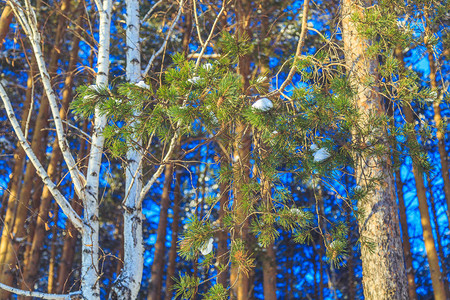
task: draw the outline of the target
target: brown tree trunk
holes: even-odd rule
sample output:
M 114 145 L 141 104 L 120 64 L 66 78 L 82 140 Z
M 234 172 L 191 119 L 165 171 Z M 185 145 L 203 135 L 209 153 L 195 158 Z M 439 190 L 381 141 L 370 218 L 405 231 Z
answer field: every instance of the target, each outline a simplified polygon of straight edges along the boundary
M 426 190 L 423 175 L 423 170 L 415 157 L 415 154 L 412 155 L 413 165 L 413 172 L 415 180 L 418 201 L 421 218 L 421 222 L 423 231 L 423 235 L 430 271 L 432 281 L 434 296 L 436 300 L 446 299 L 445 294 L 445 289 L 442 281 L 438 258 L 433 235 L 427 201 Z M 415 134 L 412 130 L 405 134 L 407 134 L 408 143 L 411 149 L 419 149 L 420 147 Z M 406 121 L 410 124 L 414 125 L 414 118 L 411 106 L 405 105 L 403 109 Z M 402 54 L 400 53 L 400 49 L 396 49 L 396 55 L 403 64 Z M 407 231 L 407 226 L 405 223 L 405 228 Z
M 347 285 L 347 299 L 356 299 L 355 280 L 354 268 L 353 255 L 354 255 L 353 251 L 352 238 L 353 234 L 351 220 L 351 209 L 348 205 L 344 204 L 345 205 L 347 226 L 349 226 L 349 247 L 347 255 L 348 255 L 347 262 L 347 279 L 346 277 Z M 348 184 L 345 185 L 348 186 Z
M 402 240 L 403 249 L 405 260 L 407 276 L 408 284 L 408 294 L 410 300 L 417 300 L 416 286 L 415 281 L 415 272 L 412 261 L 413 262 L 411 250 L 410 239 L 408 231 L 407 217 L 403 189 L 403 183 L 400 176 L 400 171 L 396 169 L 395 173 L 398 201 L 399 205 Z M 395 162 L 395 157 L 398 156 L 394 154 L 394 164 Z
M 428 177 L 428 189 L 430 196 L 430 205 L 433 217 L 434 225 L 435 223 L 436 236 L 438 248 L 438 252 L 439 258 L 441 262 L 442 272 L 442 280 L 444 287 L 447 299 L 450 299 L 450 285 L 448 281 L 448 272 L 447 267 L 445 261 L 445 257 L 442 244 L 441 241 L 441 235 L 439 229 L 439 225 L 438 220 L 435 203 L 434 199 L 434 195 L 432 189 L 432 181 L 429 175 Z
M 182 199 L 181 188 L 181 174 L 180 170 L 175 170 L 176 175 L 174 191 L 173 216 L 172 226 L 171 245 L 169 253 L 169 258 L 167 270 L 166 281 L 166 287 L 165 300 L 171 300 L 173 294 L 172 289 L 173 283 L 173 278 L 175 275 L 176 267 L 177 249 L 178 233 L 179 229 L 180 213 L 181 197 Z
M 147 299 L 150 300 L 157 300 L 161 299 L 162 282 L 164 270 L 164 265 L 165 247 L 168 218 L 168 210 L 170 203 L 170 193 L 174 168 L 172 164 L 166 166 L 164 183 L 160 206 L 160 212 L 157 233 L 157 238 L 154 247 L 155 249 L 153 262 L 151 270 L 151 275 L 149 287 L 149 293 Z
M 24 178 L 23 186 L 20 193 L 12 235 L 13 239 L 8 246 L 6 255 L 3 263 L 4 267 L 3 271 L 0 275 L 0 282 L 11 286 L 13 279 L 13 273 L 11 272 L 17 264 L 17 257 L 21 241 L 26 239 L 27 233 L 24 225 L 27 217 L 29 200 L 31 197 L 32 188 L 35 177 L 35 168 L 30 162 L 27 166 Z M 49 106 L 47 98 L 44 95 L 41 100 L 41 104 L 35 126 L 31 146 L 34 153 L 39 157 L 44 157 L 47 135 L 43 129 L 48 126 Z M 57 69 L 59 55 L 63 34 L 66 28 L 66 16 L 60 15 L 57 20 L 58 24 L 56 32 L 55 44 L 51 54 L 49 69 L 50 74 L 55 74 Z M 62 14 L 64 14 L 69 10 L 70 0 L 64 0 L 61 7 Z M 9 293 L 0 289 L 0 299 L 8 299 Z
M 276 299 L 276 275 L 277 277 L 276 269 L 277 263 L 276 259 L 276 255 L 274 247 L 275 245 L 273 241 L 265 248 L 265 252 L 262 257 L 263 263 L 263 281 L 264 299 Z M 271 182 L 269 178 L 268 179 L 261 169 L 261 178 L 262 188 L 261 192 L 266 208 L 265 208 L 267 213 L 272 213 L 273 205 L 271 195 Z M 267 149 L 264 145 L 260 145 L 263 151 L 260 151 L 260 156 L 263 160 L 266 156 L 264 153 L 268 153 Z
M 434 120 L 437 128 L 436 137 L 438 141 L 438 149 L 440 157 L 441 169 L 441 173 L 443 178 L 444 184 L 444 192 L 446 200 L 447 206 L 447 215 L 448 219 L 450 220 L 450 180 L 448 158 L 448 154 L 446 150 L 445 143 L 445 135 L 444 126 L 441 113 L 440 105 L 441 99 L 435 99 L 433 103 L 434 116 Z M 432 91 L 439 95 L 438 91 L 438 87 L 436 79 L 436 65 L 434 60 L 432 47 L 428 46 L 427 51 L 429 61 L 430 73 L 430 83 Z M 449 220 L 449 227 L 450 229 L 450 222 Z
M 413 265 L 410 240 L 408 229 L 407 216 L 403 190 L 403 183 L 401 179 L 400 169 L 396 167 L 395 174 L 395 181 L 398 200 L 402 239 L 402 243 L 406 268 L 408 284 L 408 294 L 410 300 L 417 300 L 416 286 L 415 281 L 415 271 Z M 397 143 L 394 137 L 392 146 L 393 150 L 393 161 L 395 166 L 400 165 L 399 156 L 397 149 Z M 394 53 L 403 69 L 404 69 L 403 49 L 397 46 Z M 413 118 L 411 108 L 406 104 L 404 108 L 404 113 L 407 117 L 407 122 L 411 123 Z M 394 114 L 394 110 L 393 105 L 389 105 L 389 115 L 391 118 Z M 408 133 L 409 138 L 413 143 L 415 140 L 415 133 Z M 392 126 L 394 130 L 395 127 L 395 122 L 393 120 Z
M 55 202 L 53 206 L 54 208 L 54 225 L 52 228 L 52 235 L 50 255 L 49 265 L 48 278 L 48 282 L 47 289 L 48 293 L 54 293 L 55 288 L 56 276 L 55 269 L 56 271 L 56 260 L 57 250 L 58 228 L 57 224 L 59 216 L 59 206 Z
M 3 221 L 3 228 L 0 243 L 0 273 L 9 271 L 9 268 L 4 269 L 4 263 L 12 233 L 14 220 L 18 202 L 18 198 L 22 184 L 23 173 L 25 164 L 25 158 L 26 156 L 24 151 L 20 144 L 18 144 L 14 153 L 14 161 L 15 159 L 14 167 L 10 181 L 9 195 L 8 196 L 7 207 Z M 34 80 L 33 64 L 30 69 L 27 82 L 27 89 L 22 112 L 21 125 L 22 130 L 25 131 L 28 116 L 31 105 Z
M 263 260 L 263 281 L 264 299 L 276 299 L 276 278 L 277 274 L 276 269 L 276 256 L 274 247 L 274 243 L 272 243 L 265 248 L 265 252 L 262 258 Z
M 226 266 L 228 258 L 227 255 L 228 248 L 227 245 L 228 236 L 227 232 L 224 228 L 224 224 L 225 210 L 229 200 L 229 183 L 222 182 L 219 187 L 220 191 L 220 197 L 219 222 L 221 230 L 218 233 L 217 261 L 219 265 Z M 223 288 L 228 286 L 227 280 L 229 275 L 226 268 L 224 271 L 218 274 L 217 283 L 222 284 Z
M 47 186 L 44 186 L 39 207 L 39 212 L 35 228 L 31 247 L 29 251 L 25 256 L 23 276 L 23 280 L 21 288 L 25 290 L 32 290 L 34 286 L 34 282 L 38 273 L 38 268 L 36 268 L 40 260 L 45 236 L 45 224 L 47 223 L 50 205 L 53 198 L 51 193 Z M 79 43 L 79 38 L 75 36 L 70 56 L 69 66 L 65 81 L 65 88 L 63 92 L 62 105 L 60 112 L 60 116 L 62 120 L 65 120 L 68 112 L 69 105 L 72 99 L 72 92 L 74 76 L 74 73 L 78 59 Z M 46 172 L 54 183 L 59 176 L 59 170 L 58 165 L 61 165 L 62 155 L 56 137 L 53 143 L 52 153 L 49 165 Z
M 0 17 L 0 44 L 3 44 L 3 42 L 5 38 L 9 31 L 10 24 L 14 15 L 11 6 L 7 5 L 5 5 L 5 6 L 2 13 Z
M 360 233 L 362 240 L 368 241 L 371 245 L 362 245 L 361 252 L 363 271 L 363 281 L 364 295 L 367 300 L 407 299 L 407 284 L 399 226 L 390 159 L 388 153 L 377 155 L 369 155 L 362 153 L 360 157 L 355 157 L 356 161 L 355 169 L 357 184 L 363 188 L 369 188 L 371 180 L 378 180 L 376 186 L 371 188 L 366 198 L 358 203 L 358 210 L 365 212 L 360 218 Z M 375 72 L 377 61 L 366 57 L 366 50 L 370 43 L 359 36 L 351 16 L 355 14 L 362 15 L 365 9 L 358 0 L 342 0 L 342 17 L 343 37 L 346 63 L 350 73 L 350 79 L 357 90 L 356 95 L 356 104 L 360 114 L 359 125 L 363 128 L 369 126 L 369 115 L 384 115 L 384 107 L 376 86 L 369 87 L 364 84 L 371 79 L 375 80 L 377 76 Z M 389 145 L 386 139 L 385 128 L 374 129 L 379 140 L 389 150 Z M 355 128 L 354 140 L 357 145 L 364 141 L 358 137 L 358 133 Z
M 234 147 L 235 151 L 234 155 L 235 161 L 233 165 L 234 173 L 234 180 L 233 189 L 235 202 L 233 206 L 236 216 L 237 227 L 235 232 L 238 237 L 248 244 L 249 219 L 245 215 L 243 208 L 244 197 L 243 186 L 249 183 L 250 173 L 251 168 L 250 161 L 250 151 L 251 145 L 250 128 L 240 122 L 236 127 L 236 138 Z M 232 285 L 232 295 L 238 300 L 247 300 L 251 295 L 249 275 L 244 272 L 238 272 L 237 267 L 232 264 L 230 275 L 230 285 Z M 236 1 L 236 10 L 237 36 L 249 35 L 250 18 L 251 8 L 251 2 L 247 0 Z M 248 93 L 250 70 L 250 59 L 249 55 L 239 57 L 238 72 L 242 76 L 243 86 L 243 92 Z

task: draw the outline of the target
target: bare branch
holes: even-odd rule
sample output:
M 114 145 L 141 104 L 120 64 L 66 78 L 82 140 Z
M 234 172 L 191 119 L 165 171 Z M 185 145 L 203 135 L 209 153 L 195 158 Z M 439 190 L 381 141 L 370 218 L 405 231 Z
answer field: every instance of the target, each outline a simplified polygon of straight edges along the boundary
M 160 3 L 162 3 L 163 0 L 160 0 L 154 4 L 146 14 L 142 20 L 141 23 L 145 22 L 148 19 L 152 13 Z
M 195 67 L 197 69 L 199 65 L 203 55 L 214 33 L 214 31 L 218 21 L 223 13 L 226 6 L 226 0 L 223 0 L 222 5 L 222 7 L 214 22 L 209 35 L 205 43 L 202 48 L 200 53 L 197 59 Z
M 201 37 L 201 33 L 198 20 L 197 10 L 196 1 L 198 0 L 192 0 L 193 2 L 193 6 L 194 16 L 196 27 L 198 38 L 201 46 L 203 47 L 204 45 L 203 41 Z
M 181 0 L 180 3 L 178 12 L 176 17 L 168 31 L 166 32 L 166 36 L 162 45 L 157 52 L 154 53 L 150 59 L 147 66 L 142 74 L 142 77 L 146 77 L 155 59 L 163 52 L 175 26 L 177 24 L 182 12 L 182 8 L 183 6 L 184 0 Z
M 161 175 L 165 168 L 165 165 L 169 160 L 171 158 L 176 146 L 179 135 L 178 130 L 176 130 L 174 135 L 171 140 L 170 143 L 168 151 L 162 161 L 156 172 L 153 175 L 147 184 L 143 187 L 141 192 L 139 198 L 137 206 L 138 207 L 140 208 L 145 197 L 145 196 L 159 176 Z
M 271 93 L 269 94 L 272 96 L 279 94 L 290 84 L 296 71 L 296 65 L 300 56 L 301 56 L 301 52 L 303 47 L 306 35 L 308 29 L 307 24 L 309 8 L 309 0 L 304 0 L 303 9 L 302 24 L 301 31 L 295 55 L 293 64 L 290 70 L 286 79 L 279 88 Z
M 50 294 L 41 292 L 31 291 L 27 291 L 16 288 L 11 287 L 2 283 L 0 283 L 0 289 L 2 289 L 20 296 L 35 297 L 35 298 L 48 299 L 71 299 L 72 297 L 79 296 L 81 295 L 81 291 L 72 292 L 68 294 Z

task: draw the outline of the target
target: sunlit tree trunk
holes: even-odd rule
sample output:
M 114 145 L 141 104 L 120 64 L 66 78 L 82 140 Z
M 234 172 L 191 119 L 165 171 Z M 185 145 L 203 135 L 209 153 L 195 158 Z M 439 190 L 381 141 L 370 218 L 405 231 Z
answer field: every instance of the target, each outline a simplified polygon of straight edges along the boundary
M 9 31 L 9 27 L 11 22 L 14 15 L 10 6 L 9 5 L 5 5 L 5 6 L 0 17 L 0 44 L 3 44 L 3 42 L 5 38 Z
M 437 217 L 436 205 L 434 200 L 434 196 L 432 188 L 432 180 L 428 174 L 428 189 L 430 197 L 430 205 L 433 217 L 433 221 L 435 225 L 436 236 L 438 248 L 438 252 L 439 258 L 441 262 L 442 272 L 441 277 L 447 299 L 450 299 L 450 287 L 449 282 L 447 277 L 448 273 L 447 267 L 446 265 L 444 252 L 441 240 L 441 235 L 439 230 L 438 215 Z
M 438 98 L 433 101 L 434 119 L 435 124 L 437 128 L 436 135 L 438 142 L 438 149 L 440 157 L 441 168 L 441 172 L 444 183 L 444 190 L 447 206 L 447 215 L 450 221 L 450 178 L 448 159 L 448 155 L 445 144 L 445 133 L 440 106 L 441 102 L 441 98 L 435 97 Z M 437 72 L 432 49 L 431 46 L 428 46 L 427 51 L 429 63 L 430 71 L 430 85 L 432 90 L 437 96 L 439 95 L 438 86 L 436 78 L 436 72 Z M 449 229 L 450 227 L 450 222 L 449 220 Z
M 53 197 L 48 187 L 44 186 L 41 198 L 39 210 L 31 246 L 28 253 L 25 256 L 23 276 L 23 281 L 20 287 L 25 290 L 29 289 L 33 290 L 35 280 L 38 273 L 38 268 L 36 268 L 41 258 L 42 248 L 46 234 L 46 229 L 45 229 L 48 218 L 50 204 Z M 62 106 L 60 112 L 60 116 L 62 120 L 65 120 L 68 112 L 69 105 L 72 99 L 72 94 L 74 74 L 78 59 L 79 43 L 78 35 L 75 35 L 70 56 L 69 66 L 67 71 L 67 75 L 65 79 L 65 86 L 62 98 Z M 62 160 L 62 154 L 59 148 L 58 142 L 55 138 L 52 149 L 52 153 L 47 171 L 50 178 L 54 181 L 59 175 L 59 170 L 58 165 L 60 165 Z M 77 33 L 81 33 L 79 29 Z
M 433 236 L 429 211 L 429 207 L 427 201 L 426 189 L 424 181 L 424 175 L 422 167 L 415 157 L 417 153 L 412 153 L 413 167 L 412 165 L 415 181 L 416 189 L 420 212 L 423 237 L 425 245 L 431 276 L 434 296 L 436 300 L 446 299 L 444 286 L 442 281 L 438 257 Z M 406 132 L 409 146 L 412 151 L 416 151 L 421 147 L 418 142 L 415 132 L 412 130 Z M 410 105 L 404 105 L 403 110 L 406 121 L 412 126 L 414 126 L 414 118 L 413 111 Z M 403 58 L 401 53 L 397 49 L 396 53 L 402 65 L 403 63 Z M 407 230 L 406 224 L 405 229 Z
M 157 300 L 161 299 L 162 282 L 164 271 L 164 265 L 165 247 L 168 219 L 168 209 L 170 205 L 170 192 L 173 179 L 173 164 L 166 166 L 164 183 L 160 206 L 160 212 L 157 233 L 157 238 L 154 247 L 155 249 L 153 262 L 151 270 L 150 288 L 147 300 Z
M 250 163 L 250 149 L 251 145 L 250 128 L 240 122 L 236 127 L 236 138 L 234 146 L 234 161 L 233 165 L 234 173 L 234 183 L 233 185 L 234 199 L 233 209 L 235 210 L 237 226 L 236 233 L 244 242 L 248 243 L 249 220 L 245 215 L 243 211 L 243 202 L 247 200 L 244 199 L 243 188 L 249 182 L 251 166 Z M 236 266 L 232 265 L 230 275 L 230 285 L 233 285 L 232 294 L 239 300 L 249 299 L 250 285 L 249 274 L 238 270 Z M 250 16 L 252 9 L 251 2 L 247 0 L 238 0 L 236 4 L 237 35 L 241 36 L 249 34 L 250 22 Z M 243 92 L 246 93 L 249 86 L 250 66 L 250 58 L 248 54 L 239 58 L 238 71 L 242 78 L 243 84 Z
M 383 155 L 362 155 L 356 158 L 356 183 L 363 188 L 368 188 L 371 180 L 379 181 L 369 192 L 365 199 L 358 202 L 358 209 L 365 213 L 360 218 L 359 228 L 362 240 L 372 244 L 370 246 L 362 243 L 361 252 L 363 271 L 363 285 L 365 298 L 369 300 L 407 299 L 407 285 L 397 212 L 398 210 L 395 199 L 394 186 L 389 156 L 387 152 Z M 364 6 L 369 4 L 354 0 L 342 0 L 342 15 L 343 37 L 346 63 L 349 70 L 351 81 L 356 90 L 356 104 L 361 114 L 358 125 L 362 128 L 369 126 L 368 122 L 371 114 L 377 116 L 384 115 L 384 107 L 376 86 L 367 87 L 365 83 L 371 78 L 376 79 L 376 60 L 366 57 L 366 50 L 370 42 L 360 37 L 356 29 L 356 25 L 351 19 L 352 15 L 356 14 L 360 15 L 364 13 Z M 379 139 L 388 150 L 389 145 L 386 140 L 385 129 L 376 129 Z M 355 143 L 360 139 L 355 131 Z
M 31 197 L 32 189 L 35 178 L 35 168 L 30 162 L 27 166 L 24 178 L 23 186 L 20 193 L 12 232 L 13 239 L 9 246 L 5 257 L 3 263 L 6 268 L 16 266 L 19 253 L 19 248 L 23 239 L 26 239 L 27 233 L 25 227 L 25 222 L 27 218 L 29 201 Z M 47 97 L 43 96 L 41 100 L 41 104 L 35 126 L 31 145 L 34 152 L 38 157 L 43 157 L 47 138 L 43 129 L 47 127 L 49 114 L 49 103 Z M 51 53 L 49 69 L 50 74 L 54 74 L 57 70 L 59 54 L 62 41 L 62 37 L 66 27 L 66 18 L 61 15 L 58 18 L 58 25 L 56 32 L 55 44 Z M 0 282 L 11 286 L 13 279 L 13 273 L 3 268 L 3 272 L 0 275 Z M 69 9 L 69 0 L 62 3 L 61 9 L 63 13 L 67 13 Z M 0 299 L 8 298 L 8 293 L 4 290 L 0 290 Z
M 408 294 L 410 300 L 416 300 L 417 298 L 414 270 L 411 249 L 410 239 L 408 231 L 407 216 L 405 203 L 403 189 L 403 183 L 401 180 L 400 171 L 396 169 L 395 173 L 395 177 L 397 190 L 397 194 L 400 214 L 399 212 L 401 226 L 403 250 L 405 259 L 406 268 L 408 284 Z M 394 158 L 395 161 L 395 155 Z
M 58 245 L 57 247 L 58 231 L 58 225 L 57 225 L 59 217 L 59 207 L 56 203 L 52 206 L 54 207 L 53 211 L 54 215 L 54 224 L 52 228 L 52 237 L 50 245 L 50 257 L 49 261 L 48 282 L 47 287 L 48 293 L 54 293 L 56 279 L 57 251 Z
M 0 243 L 0 272 L 2 273 L 8 271 L 7 269 L 3 270 L 4 266 L 3 262 L 6 256 L 12 232 L 12 228 L 18 203 L 18 198 L 22 184 L 22 181 L 26 157 L 25 152 L 18 142 L 14 155 L 14 167 L 10 181 L 9 193 L 7 199 L 7 206 L 4 217 L 3 215 L 3 228 Z M 28 72 L 27 87 L 25 99 L 22 112 L 21 125 L 22 130 L 25 131 L 27 124 L 27 120 L 33 96 L 33 73 L 33 66 L 30 66 L 31 70 Z

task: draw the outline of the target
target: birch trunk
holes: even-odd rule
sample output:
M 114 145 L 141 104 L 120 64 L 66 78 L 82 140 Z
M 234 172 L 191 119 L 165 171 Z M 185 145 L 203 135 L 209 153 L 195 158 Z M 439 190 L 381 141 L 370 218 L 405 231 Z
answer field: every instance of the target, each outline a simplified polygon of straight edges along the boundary
M 367 245 L 362 245 L 361 250 L 363 273 L 363 285 L 365 298 L 369 300 L 407 299 L 407 286 L 397 213 L 398 209 L 396 204 L 393 181 L 389 157 L 386 152 L 386 155 L 372 156 L 363 154 L 357 157 L 356 168 L 357 184 L 363 188 L 368 187 L 370 180 L 375 180 L 379 182 L 369 193 L 366 198 L 358 203 L 358 209 L 364 212 L 359 224 L 361 237 L 373 245 L 370 250 Z M 366 57 L 366 49 L 370 43 L 359 36 L 356 27 L 350 17 L 354 14 L 363 14 L 365 7 L 360 5 L 360 1 L 352 0 L 342 0 L 342 15 L 343 37 L 346 63 L 350 73 L 350 78 L 356 90 L 356 104 L 361 115 L 358 125 L 363 128 L 369 126 L 370 114 L 381 116 L 384 112 L 381 98 L 375 86 L 369 87 L 364 83 L 376 79 L 376 61 Z M 384 129 L 375 129 L 375 133 L 388 150 L 389 145 L 386 140 L 386 134 Z M 362 142 L 354 135 L 355 142 Z
M 99 176 L 102 159 L 104 140 L 103 131 L 106 124 L 106 117 L 102 115 L 99 108 L 95 108 L 95 120 L 92 135 L 92 139 L 90 155 L 88 166 L 85 193 L 83 200 L 84 212 L 83 221 L 86 225 L 82 233 L 82 255 L 81 278 L 81 289 L 83 297 L 87 300 L 91 300 L 99 299 L 100 295 L 98 264 L 99 256 L 98 252 L 99 248 L 99 224 L 98 215 L 99 193 Z M 108 87 L 109 62 L 110 36 L 111 12 L 112 4 L 111 0 L 104 0 L 98 3 L 99 19 L 99 42 L 96 84 L 97 86 Z
M 124 257 L 122 271 L 115 282 L 110 295 L 110 299 L 136 299 L 142 279 L 144 253 L 142 230 L 142 223 L 143 217 L 139 200 L 140 194 L 142 190 L 142 174 L 141 165 L 142 155 L 138 146 L 136 148 L 131 141 L 128 144 L 126 174 L 126 182 L 123 219 Z M 138 83 L 141 77 L 141 67 L 139 33 L 140 29 L 139 8 L 139 0 L 126 0 L 127 15 L 126 42 L 127 46 L 126 59 L 127 60 L 126 73 L 127 80 L 131 83 Z M 139 107 L 134 114 L 139 114 Z M 136 126 L 133 123 L 128 126 Z M 140 145 L 141 141 L 137 141 L 138 145 Z

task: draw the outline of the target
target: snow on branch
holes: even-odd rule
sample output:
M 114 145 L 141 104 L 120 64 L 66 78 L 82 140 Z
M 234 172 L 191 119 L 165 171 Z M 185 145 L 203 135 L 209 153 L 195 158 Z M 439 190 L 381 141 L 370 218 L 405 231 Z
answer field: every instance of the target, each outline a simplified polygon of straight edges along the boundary
M 15 115 L 9 98 L 2 84 L 0 82 L 0 96 L 2 100 L 9 119 L 12 125 L 18 139 L 25 152 L 29 158 L 36 170 L 38 174 L 49 189 L 58 204 L 62 209 L 64 213 L 69 219 L 74 226 L 82 233 L 83 225 L 81 219 L 78 214 L 74 211 L 67 199 L 63 196 L 56 186 L 51 180 L 46 171 L 36 156 L 28 142 L 25 137 L 21 129 L 18 121 Z

